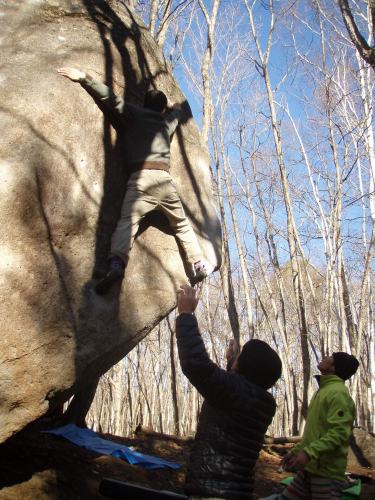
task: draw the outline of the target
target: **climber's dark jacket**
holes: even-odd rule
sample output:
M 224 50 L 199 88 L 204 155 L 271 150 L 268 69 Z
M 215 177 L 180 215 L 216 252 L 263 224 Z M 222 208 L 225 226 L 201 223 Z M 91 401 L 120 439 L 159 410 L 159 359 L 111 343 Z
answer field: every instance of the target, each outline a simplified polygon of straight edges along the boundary
M 228 372 L 220 368 L 209 359 L 200 334 L 195 316 L 188 314 L 182 314 L 177 318 L 176 327 L 178 350 L 182 371 L 205 399 L 199 418 L 197 431 L 190 458 L 186 481 L 186 491 L 190 496 L 217 497 L 231 500 L 252 498 L 255 465 L 263 442 L 264 435 L 275 413 L 276 404 L 272 395 L 236 372 Z
M 171 138 L 178 124 L 181 117 L 181 111 L 174 109 L 161 113 L 129 103 L 125 101 L 112 92 L 112 90 L 99 80 L 93 79 L 90 75 L 86 75 L 86 77 L 80 80 L 81 85 L 105 106 L 122 125 L 129 125 L 122 130 L 122 138 L 126 155 L 125 163 L 128 168 L 146 163 L 151 164 L 150 168 L 157 168 L 158 164 L 165 165 L 167 172 L 169 168 L 170 156 L 170 144 Z

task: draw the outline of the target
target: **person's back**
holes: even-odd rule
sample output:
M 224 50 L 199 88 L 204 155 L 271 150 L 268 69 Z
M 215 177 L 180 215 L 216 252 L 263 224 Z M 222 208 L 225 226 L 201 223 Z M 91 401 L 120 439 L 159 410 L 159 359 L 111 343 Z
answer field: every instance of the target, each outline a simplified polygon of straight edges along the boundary
M 276 405 L 274 398 L 264 389 L 254 384 L 238 373 L 223 373 L 230 378 L 227 383 L 230 394 L 219 392 L 210 398 L 211 405 L 206 399 L 202 406 L 186 479 L 186 490 L 190 495 L 211 496 L 222 498 L 249 498 L 253 489 L 254 475 L 254 469 L 263 441 L 264 435 L 275 413 Z M 219 379 L 215 383 L 220 389 L 222 385 Z
M 178 125 L 179 111 L 173 110 L 162 113 L 146 108 L 133 105 L 127 103 L 127 117 L 124 130 L 124 149 L 126 157 L 125 160 L 128 167 L 139 165 L 145 162 L 163 162 L 168 168 L 170 161 L 170 147 L 171 137 Z
M 81 80 L 81 84 L 102 101 L 117 119 L 122 126 L 119 132 L 124 145 L 125 157 L 125 163 L 131 173 L 133 168 L 145 167 L 146 162 L 159 162 L 169 171 L 171 137 L 178 125 L 181 114 L 179 107 L 167 108 L 167 101 L 164 93 L 156 90 L 151 90 L 146 93 L 143 107 L 132 104 L 115 95 L 105 84 L 87 75 Z M 155 165 L 146 165 L 146 168 L 155 168 Z

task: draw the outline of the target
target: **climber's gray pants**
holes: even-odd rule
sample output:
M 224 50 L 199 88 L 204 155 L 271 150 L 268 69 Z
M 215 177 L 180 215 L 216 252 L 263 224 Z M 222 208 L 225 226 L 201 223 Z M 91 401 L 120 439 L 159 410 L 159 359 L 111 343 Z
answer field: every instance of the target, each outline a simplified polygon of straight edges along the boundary
M 186 216 L 180 199 L 172 179 L 168 172 L 161 170 L 144 169 L 134 173 L 130 176 L 121 210 L 121 215 L 111 240 L 111 255 L 116 255 L 126 262 L 141 220 L 150 212 L 154 210 L 160 210 L 167 216 L 170 226 L 183 247 L 188 263 L 198 262 L 203 256 L 195 234 Z

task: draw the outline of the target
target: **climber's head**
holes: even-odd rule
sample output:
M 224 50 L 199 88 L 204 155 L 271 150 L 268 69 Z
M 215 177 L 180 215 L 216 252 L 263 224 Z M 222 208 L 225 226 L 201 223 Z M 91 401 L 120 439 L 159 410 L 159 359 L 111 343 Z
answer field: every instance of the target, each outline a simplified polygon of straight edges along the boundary
M 266 389 L 268 389 L 273 386 L 280 377 L 282 372 L 282 363 L 276 351 L 270 347 L 267 343 L 258 339 L 254 339 L 245 343 L 240 353 L 232 366 L 232 371 L 235 371 L 246 377 L 250 381 Z
M 167 105 L 167 98 L 165 94 L 161 91 L 155 90 L 150 90 L 145 94 L 144 101 L 144 107 L 160 113 L 161 113 L 166 109 Z

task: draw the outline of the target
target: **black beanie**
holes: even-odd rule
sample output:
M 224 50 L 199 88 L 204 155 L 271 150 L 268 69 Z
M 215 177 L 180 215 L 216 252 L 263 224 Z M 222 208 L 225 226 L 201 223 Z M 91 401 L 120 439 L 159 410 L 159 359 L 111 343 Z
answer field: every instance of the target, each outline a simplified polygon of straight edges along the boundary
M 282 363 L 277 353 L 266 342 L 256 339 L 246 342 L 238 358 L 237 365 L 238 372 L 243 375 L 249 380 L 262 387 L 268 389 L 274 385 L 281 375 L 282 369 Z
M 344 380 L 348 379 L 353 375 L 354 375 L 357 370 L 359 365 L 359 361 L 352 355 L 348 354 L 344 352 L 336 352 L 332 354 L 334 362 L 335 374 Z
M 158 112 L 162 112 L 167 106 L 167 98 L 165 94 L 161 91 L 157 90 L 151 90 L 146 93 L 146 94 L 144 98 L 144 107 L 145 107 L 154 111 Z

